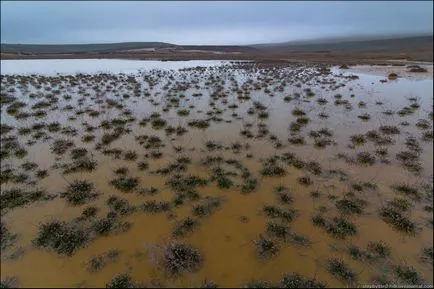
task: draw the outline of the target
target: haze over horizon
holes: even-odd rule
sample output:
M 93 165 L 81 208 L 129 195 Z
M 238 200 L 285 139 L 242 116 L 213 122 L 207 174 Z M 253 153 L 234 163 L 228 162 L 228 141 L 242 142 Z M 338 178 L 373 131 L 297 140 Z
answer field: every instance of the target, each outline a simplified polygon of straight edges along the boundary
M 227 1 L 215 2 L 190 2 L 186 1 L 162 2 L 126 2 L 94 1 L 87 2 L 1 1 L 1 43 L 30 44 L 79 44 L 129 42 L 163 42 L 184 45 L 242 45 L 344 37 L 369 37 L 392 35 L 433 34 L 433 1 L 404 1 L 394 2 L 386 1 L 290 2 L 231 2 Z

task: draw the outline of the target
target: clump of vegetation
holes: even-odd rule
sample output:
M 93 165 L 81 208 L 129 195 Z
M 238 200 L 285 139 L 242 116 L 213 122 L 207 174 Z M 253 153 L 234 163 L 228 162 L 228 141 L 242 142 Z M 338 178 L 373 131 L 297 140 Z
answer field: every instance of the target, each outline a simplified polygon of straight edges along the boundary
M 432 247 L 427 247 L 422 249 L 421 255 L 421 259 L 423 262 L 430 263 L 432 266 L 433 264 L 433 258 L 434 254 L 433 251 L 433 247 L 431 246 Z
M 151 196 L 155 195 L 160 191 L 156 188 L 154 187 L 150 187 L 148 188 L 141 188 L 137 190 L 136 191 L 137 194 L 144 196 Z
M 139 288 L 138 284 L 127 274 L 118 274 L 108 283 L 106 284 L 106 288 Z
M 242 184 L 241 192 L 245 194 L 253 192 L 258 186 L 258 181 L 256 178 L 248 177 L 250 178 L 245 178 L 244 181 L 243 186 Z
M 306 169 L 309 173 L 310 172 L 315 175 L 320 175 L 322 171 L 321 165 L 317 162 L 315 161 L 311 161 L 306 164 Z
M 270 282 L 261 280 L 252 280 L 250 281 L 242 287 L 245 288 L 273 288 L 273 286 Z
M 206 197 L 201 203 L 193 206 L 193 215 L 201 217 L 210 215 L 211 214 L 221 205 L 222 201 L 220 198 L 214 197 Z
M 97 272 L 101 270 L 105 267 L 105 263 L 104 256 L 98 255 L 99 256 L 95 256 L 90 259 L 87 266 L 88 266 L 87 270 L 91 272 Z
M 164 128 L 166 126 L 167 122 L 166 120 L 160 118 L 156 118 L 154 119 L 153 119 L 151 123 L 153 128 L 157 130 L 160 129 Z
M 17 235 L 15 234 L 11 234 L 11 233 L 7 227 L 3 220 L 0 223 L 0 245 L 1 251 L 5 250 L 7 248 L 12 245 L 17 237 Z
M 289 227 L 287 225 L 279 223 L 273 222 L 268 222 L 266 227 L 266 231 L 268 235 L 279 238 L 280 239 L 286 240 L 290 233 Z
M 294 220 L 297 215 L 297 211 L 295 209 L 289 208 L 281 208 L 277 206 L 269 205 L 264 205 L 263 210 L 263 211 L 268 217 L 273 218 L 279 218 L 288 222 L 290 222 Z
M 369 113 L 364 113 L 360 115 L 358 115 L 358 118 L 364 121 L 367 121 L 371 119 L 371 117 Z
M 71 141 L 66 140 L 62 139 L 59 139 L 54 142 L 51 149 L 53 150 L 51 151 L 57 155 L 62 155 L 70 148 L 74 146 L 74 143 Z
M 397 277 L 404 282 L 406 282 L 406 284 L 419 285 L 423 283 L 423 279 L 422 278 L 413 267 L 402 265 L 398 265 L 400 266 L 396 266 L 395 270 L 394 270 Z
M 373 254 L 375 254 L 376 257 L 385 258 L 389 256 L 390 256 L 391 250 L 390 246 L 386 243 L 383 241 L 379 241 L 375 242 L 371 241 L 368 245 L 367 250 Z
M 423 133 L 422 139 L 425 141 L 432 141 L 434 137 L 434 135 L 433 131 L 427 131 Z
M 410 107 L 406 106 L 400 110 L 398 112 L 399 116 L 403 117 L 406 116 L 413 114 L 415 111 L 415 109 L 419 108 L 419 105 L 416 103 L 415 103 Z M 416 106 L 413 106 L 414 105 Z
M 376 158 L 375 160 L 375 156 L 372 155 L 368 152 L 361 152 L 357 154 L 357 162 L 364 165 L 371 166 L 374 164 L 375 164 Z
M 288 142 L 294 145 L 304 145 L 306 143 L 303 137 L 301 136 L 293 136 L 288 138 Z
M 258 239 L 254 241 L 256 248 L 256 250 L 259 257 L 264 259 L 268 259 L 276 255 L 279 251 L 279 247 L 273 240 L 265 238 L 261 234 Z
M 203 259 L 202 255 L 198 250 L 187 244 L 177 242 L 169 245 L 164 254 L 164 264 L 166 269 L 170 274 L 175 275 L 179 275 L 183 273 L 197 271 L 201 267 L 203 263 Z
M 96 216 L 97 212 L 98 212 L 98 208 L 94 206 L 90 206 L 86 208 L 82 211 L 82 217 L 85 219 L 91 218 Z
M 42 179 L 48 176 L 48 170 L 37 170 L 35 174 L 35 175 L 38 179 Z
M 319 281 L 314 278 L 308 278 L 301 275 L 297 273 L 292 273 L 288 274 L 285 274 L 281 280 L 279 286 L 277 287 L 282 288 L 326 288 L 327 284 L 326 282 Z M 265 287 L 260 287 L 263 288 Z
M 366 253 L 362 251 L 359 247 L 353 245 L 349 247 L 348 248 L 348 252 L 351 256 L 353 259 L 358 260 L 362 260 L 366 257 Z
M 415 188 L 407 184 L 397 184 L 392 187 L 395 192 L 401 194 L 405 195 L 415 200 L 420 200 L 421 196 L 420 192 Z
M 0 288 L 18 288 L 18 278 L 16 277 L 6 277 L 6 278 L 0 281 Z
M 361 192 L 365 190 L 366 189 L 375 190 L 377 189 L 377 185 L 372 183 L 366 182 L 356 182 L 358 183 L 353 183 L 351 186 L 352 189 L 356 191 Z
M 357 229 L 355 225 L 350 221 L 342 217 L 333 217 L 330 221 L 321 215 L 315 215 L 312 219 L 313 224 L 316 226 L 321 227 L 328 233 L 335 238 L 340 239 L 344 239 L 348 236 L 351 236 L 357 234 Z
M 87 151 L 85 148 L 74 148 L 76 149 L 72 149 L 70 155 L 71 153 L 71 158 L 74 160 L 82 158 L 86 156 L 88 152 Z
M 381 158 L 381 157 L 385 157 L 388 153 L 388 152 L 387 148 L 378 148 L 375 152 L 376 155 Z
M 279 186 L 275 188 L 275 190 L 277 198 L 281 203 L 286 204 L 292 204 L 294 200 L 292 194 L 290 193 L 288 188 L 281 186 Z
M 61 198 L 66 198 L 67 202 L 72 205 L 82 205 L 91 200 L 95 199 L 98 195 L 98 193 L 95 193 L 94 190 L 93 184 L 87 181 L 78 181 L 78 180 L 73 182 L 67 187 L 66 191 L 61 194 Z
M 190 112 L 188 111 L 190 110 L 185 109 L 181 109 L 177 111 L 177 114 L 180 116 L 188 116 Z
M 137 153 L 134 151 L 128 151 L 126 152 L 125 152 L 124 156 L 124 160 L 131 161 L 136 160 L 137 158 Z
M 399 128 L 395 126 L 390 126 L 384 125 L 379 127 L 380 132 L 383 132 L 381 133 L 391 135 L 400 134 L 400 132 Z
M 126 199 L 115 196 L 112 196 L 108 198 L 106 202 L 107 206 L 112 210 L 110 211 L 118 213 L 121 215 L 126 215 L 133 211 L 134 208 L 132 207 Z
M 117 189 L 123 192 L 127 192 L 126 193 L 130 192 L 135 189 L 136 189 L 139 184 L 139 181 L 137 177 L 123 177 L 123 176 L 114 179 L 110 181 L 110 184 L 114 186 Z
M 173 235 L 177 237 L 182 237 L 189 233 L 193 231 L 198 227 L 200 223 L 196 220 L 190 217 L 188 217 L 178 222 L 175 226 L 173 230 Z
M 431 126 L 430 122 L 428 120 L 424 119 L 420 119 L 416 122 L 415 126 L 423 130 L 429 129 Z
M 366 139 L 365 139 L 364 135 L 360 134 L 355 135 L 351 136 L 351 143 L 352 141 L 353 145 L 358 145 L 356 146 L 362 145 L 366 143 Z
M 419 65 L 410 65 L 406 67 L 409 68 L 409 72 L 413 72 L 420 73 L 428 72 L 428 70 L 426 68 L 418 66 Z
M 100 255 L 94 256 L 87 262 L 86 266 L 88 271 L 93 272 L 97 272 L 102 270 L 109 262 L 113 262 L 117 261 L 118 257 L 119 257 L 120 251 L 116 249 L 112 249 L 106 253 Z
M 398 78 L 398 75 L 395 73 L 391 73 L 388 75 L 388 79 L 390 80 L 394 80 Z
M 83 143 L 87 143 L 92 141 L 96 138 L 95 137 L 94 135 L 86 134 L 88 135 L 84 135 L 81 140 L 82 140 Z
M 63 173 L 66 174 L 73 173 L 81 171 L 91 171 L 95 169 L 98 163 L 94 160 L 89 158 L 90 157 L 85 156 L 75 160 L 72 163 L 63 165 L 64 170 Z
M 413 172 L 417 174 L 422 170 L 422 167 L 419 161 L 419 154 L 418 152 L 410 151 L 402 151 L 398 153 L 397 152 L 396 157 L 400 162 L 402 166 L 411 172 Z
M 327 268 L 330 273 L 334 276 L 346 282 L 351 283 L 355 282 L 357 277 L 355 273 L 345 264 L 343 260 L 335 258 L 333 258 L 328 261 L 328 266 Z
M 299 117 L 296 119 L 296 123 L 300 124 L 301 125 L 307 125 L 309 122 L 309 118 L 305 116 L 301 116 L 303 117 Z
M 412 202 L 409 201 L 409 200 L 402 198 L 396 198 L 386 204 L 389 206 L 399 211 L 407 212 L 412 206 Z
M 205 120 L 193 120 L 189 122 L 188 121 L 188 125 L 192 127 L 202 129 L 207 129 L 205 128 L 209 127 L 209 122 Z
M 96 234 L 105 236 L 107 235 L 115 229 L 115 226 L 117 221 L 116 217 L 116 213 L 110 213 L 105 217 L 100 219 L 94 222 L 92 228 Z
M 207 184 L 208 180 L 196 176 L 190 175 L 185 176 L 178 174 L 172 176 L 168 179 L 167 184 L 175 191 L 183 193 L 195 192 L 197 186 L 203 186 Z
M 154 213 L 158 213 L 166 211 L 169 211 L 171 207 L 169 202 L 163 201 L 149 200 L 142 204 L 141 207 L 143 210 L 144 211 L 154 214 Z
M 294 245 L 301 246 L 307 246 L 311 245 L 311 242 L 307 236 L 299 234 L 293 233 L 292 232 L 289 236 L 289 238 L 287 241 Z
M 3 135 L 5 135 L 14 129 L 14 127 L 6 124 L 1 124 L 0 129 L 0 133 Z
M 140 161 L 137 166 L 140 171 L 143 171 L 148 169 L 149 167 L 149 163 L 145 161 Z
M 224 189 L 228 189 L 232 187 L 233 186 L 233 182 L 232 181 L 228 176 L 228 175 L 222 168 L 218 167 L 213 169 L 211 180 L 212 181 L 216 180 L 217 182 L 217 186 L 220 188 Z
M 393 139 L 388 136 L 381 136 L 377 131 L 373 130 L 369 131 L 366 134 L 367 139 L 373 142 L 378 145 L 389 145 L 394 143 Z
M 391 206 L 385 206 L 387 207 L 383 207 L 380 211 L 380 215 L 383 220 L 394 228 L 399 231 L 406 232 L 407 234 L 414 235 L 416 232 L 416 225 L 406 216 L 400 211 L 396 208 Z
M 74 254 L 78 249 L 82 247 L 90 240 L 88 232 L 82 229 L 70 224 L 63 222 L 54 220 L 45 223 L 40 226 L 38 232 L 37 237 L 34 241 L 35 246 L 39 247 L 43 247 L 54 250 L 57 254 L 64 254 L 70 256 Z
M 44 200 L 48 200 L 52 198 L 52 196 L 48 195 L 46 191 L 42 189 L 38 189 L 27 191 L 23 191 L 17 188 L 11 188 L 13 189 L 2 191 L 0 198 L 0 206 L 1 210 L 8 208 L 13 208 L 20 207 L 35 201 Z
M 113 172 L 118 175 L 123 175 L 123 176 L 127 175 L 128 171 L 128 168 L 126 167 L 121 167 L 117 169 Z
M 298 183 L 305 186 L 308 186 L 312 184 L 312 180 L 307 176 L 303 176 L 305 177 L 301 177 L 297 178 Z
M 282 167 L 277 164 L 275 160 L 267 160 L 264 164 L 262 170 L 261 169 L 261 174 L 264 176 L 276 176 L 280 177 L 286 175 L 286 170 Z
M 356 198 L 344 198 L 344 199 L 337 201 L 336 204 L 337 209 L 343 214 L 361 214 L 368 203 L 364 200 Z
M 298 108 L 297 108 L 292 111 L 292 115 L 297 116 L 305 116 L 306 114 L 304 111 Z
M 37 168 L 39 166 L 36 163 L 32 162 L 26 162 L 21 165 L 22 169 L 26 171 L 31 171 Z

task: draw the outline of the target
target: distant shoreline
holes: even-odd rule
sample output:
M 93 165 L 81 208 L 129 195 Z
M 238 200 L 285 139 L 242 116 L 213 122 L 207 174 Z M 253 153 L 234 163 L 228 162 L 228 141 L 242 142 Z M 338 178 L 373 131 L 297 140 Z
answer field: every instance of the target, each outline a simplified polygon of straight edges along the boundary
M 389 64 L 393 63 L 399 65 L 402 63 L 433 63 L 432 49 L 431 51 L 415 51 L 407 53 L 387 52 L 340 52 L 303 52 L 281 53 L 252 53 L 230 54 L 192 53 L 187 53 L 183 52 L 166 54 L 156 53 L 95 53 L 43 54 L 36 53 L 29 55 L 6 53 L 1 53 L 1 60 L 49 59 L 114 59 L 137 60 L 177 61 L 198 60 L 232 60 L 268 62 L 281 61 L 314 63 L 335 64 L 340 64 L 344 63 L 351 64 Z

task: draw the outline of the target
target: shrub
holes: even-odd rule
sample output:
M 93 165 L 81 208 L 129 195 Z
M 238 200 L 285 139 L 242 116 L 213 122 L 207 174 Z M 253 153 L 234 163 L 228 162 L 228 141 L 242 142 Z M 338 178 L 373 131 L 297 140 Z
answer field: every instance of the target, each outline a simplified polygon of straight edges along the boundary
M 200 252 L 196 249 L 187 244 L 183 243 L 171 243 L 165 251 L 164 256 L 164 261 L 165 267 L 168 272 L 173 275 L 178 275 L 187 272 L 192 272 L 196 271 L 201 267 L 203 262 L 203 258 Z
M 41 225 L 38 232 L 37 237 L 34 241 L 34 244 L 39 247 L 44 247 L 49 248 L 53 250 L 59 254 L 65 254 L 71 256 L 77 250 L 85 245 L 89 240 L 89 234 L 82 229 L 69 225 L 64 222 L 58 221 L 51 221 Z
M 66 190 L 66 191 L 61 194 L 61 197 L 66 198 L 67 202 L 72 205 L 82 205 L 86 203 L 88 201 L 95 199 L 98 195 L 99 194 L 93 192 L 94 188 L 93 189 L 93 184 L 87 181 L 75 181 L 69 185 Z
M 349 283 L 352 283 L 356 281 L 356 274 L 351 270 L 346 265 L 343 260 L 335 258 L 329 260 L 328 265 L 328 271 L 334 276 L 340 279 Z

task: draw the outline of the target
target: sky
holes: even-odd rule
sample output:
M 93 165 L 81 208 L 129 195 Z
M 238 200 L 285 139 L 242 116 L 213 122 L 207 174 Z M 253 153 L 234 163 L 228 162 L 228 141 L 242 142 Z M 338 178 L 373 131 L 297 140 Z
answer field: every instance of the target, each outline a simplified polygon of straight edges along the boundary
M 5 1 L 1 0 L 1 43 L 40 44 L 106 43 L 123 42 L 166 42 L 175 44 L 210 45 L 241 45 L 348 36 L 415 34 L 433 34 L 433 1 L 293 1 L 166 1 L 162 2 L 142 1 L 25 1 Z

